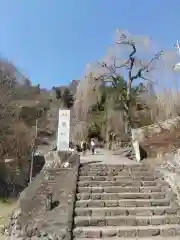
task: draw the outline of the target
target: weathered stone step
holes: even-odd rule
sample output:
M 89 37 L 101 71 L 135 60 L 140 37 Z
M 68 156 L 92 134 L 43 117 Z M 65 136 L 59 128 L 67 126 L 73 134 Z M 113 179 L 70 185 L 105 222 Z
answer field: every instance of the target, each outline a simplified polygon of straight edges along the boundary
M 180 234 L 180 225 L 174 224 L 165 224 L 167 225 L 162 225 L 154 226 L 156 225 L 142 226 L 133 226 L 109 227 L 79 227 L 75 228 L 73 232 L 73 236 L 79 238 L 102 238 L 106 237 L 104 238 L 110 237 L 108 238 L 115 237 L 145 237 L 160 236 L 164 237 L 171 236 L 179 236 Z
M 49 184 L 47 185 L 57 184 L 57 181 L 55 179 L 49 178 L 48 180 L 44 180 L 44 183 L 42 184 L 46 185 Z
M 88 207 L 98 207 L 96 208 L 102 207 L 100 208 L 107 207 L 139 207 L 156 206 L 169 206 L 170 204 L 169 200 L 164 200 L 160 199 L 160 200 L 153 199 L 153 201 L 148 200 L 146 201 L 140 201 L 136 200 L 132 201 L 131 199 L 127 199 L 127 201 L 115 200 L 81 200 L 76 202 L 76 207 L 80 207 L 84 208 Z M 143 199 L 138 199 L 141 200 Z
M 114 200 L 109 200 L 110 196 L 107 195 L 102 197 L 103 200 L 90 200 L 92 199 L 86 200 L 82 200 L 76 201 L 76 207 L 119 207 L 140 207 L 157 206 L 166 206 L 170 205 L 170 200 L 166 199 L 145 199 L 147 200 L 141 199 L 134 199 Z
M 80 207 L 75 208 L 75 215 L 78 216 L 114 216 L 125 215 L 125 216 L 129 215 L 144 216 L 161 215 L 165 214 L 170 215 L 176 214 L 179 215 L 179 208 L 171 206 L 163 206 L 139 207 L 112 207 L 96 208 L 92 207 L 86 208 L 78 208 Z
M 96 164 L 91 164 L 87 165 L 83 164 L 83 166 L 81 163 L 80 168 L 81 169 L 86 169 L 84 170 L 93 169 L 103 170 L 112 169 L 125 169 L 140 170 L 147 170 L 145 171 L 150 170 L 148 169 L 150 168 L 145 165 L 135 165 L 137 164 L 129 165 L 112 165 L 98 164 L 100 165 Z
M 158 176 L 151 175 L 147 176 L 149 175 L 144 176 L 140 175 L 131 175 L 123 174 L 125 175 L 115 176 L 81 176 L 79 177 L 79 181 L 113 181 L 130 180 L 138 180 L 147 181 L 151 181 L 155 180 L 159 178 Z
M 64 169 L 60 168 L 51 168 L 44 170 L 44 172 L 51 173 L 60 173 L 64 172 Z
M 91 164 L 85 165 L 87 164 L 81 164 L 80 167 L 80 169 L 86 169 L 84 170 L 93 169 L 103 170 L 112 169 L 127 169 L 142 170 L 149 170 L 147 166 L 143 165 L 136 164 L 128 165 L 113 165 L 113 164 L 111 165 L 107 164 L 109 165 L 105 164 Z
M 131 175 L 139 175 L 143 176 L 152 175 L 152 172 L 143 172 L 137 171 L 139 172 L 133 172 L 119 171 L 115 170 L 117 171 L 97 171 L 99 170 L 95 171 L 81 171 L 80 169 L 79 174 L 81 176 L 116 176 L 124 174 L 128 174 L 127 173 Z
M 134 199 L 132 200 L 141 199 L 160 199 L 164 201 L 165 201 L 165 198 L 166 194 L 162 192 L 157 192 L 159 193 L 154 192 L 150 193 L 135 193 L 131 192 L 121 193 L 115 193 L 107 192 L 105 193 L 90 193 L 92 194 L 86 193 L 81 193 L 77 194 L 77 199 L 82 201 L 92 201 L 93 198 L 95 202 L 96 201 L 107 200 L 113 199 L 111 200 L 129 199 Z M 81 199 L 84 197 L 86 199 Z M 88 199 L 89 197 L 89 200 Z
M 159 184 L 166 186 L 169 185 L 164 181 L 159 180 L 153 181 L 139 181 L 133 180 L 135 181 L 129 180 L 123 180 L 119 181 L 79 181 L 78 184 L 79 187 L 89 187 L 102 186 L 100 187 L 109 186 L 119 186 L 123 187 L 128 186 L 157 186 Z
M 165 237 L 159 236 L 155 236 L 151 237 L 139 237 L 141 238 L 137 237 L 136 238 L 132 237 L 134 238 L 124 237 L 111 237 L 112 240 L 180 240 L 179 236 L 167 237 L 163 238 Z M 111 238 L 106 238 L 102 237 L 104 238 L 94 238 L 92 239 L 99 240 L 108 240 Z M 79 238 L 74 237 L 73 240 L 81 240 L 82 238 Z M 84 238 L 82 239 L 87 240 L 90 238 Z
M 116 193 L 131 192 L 135 192 L 133 193 L 140 192 L 146 193 L 153 192 L 161 192 L 163 188 L 159 186 L 141 186 L 137 187 L 132 186 L 132 187 L 127 186 L 123 187 L 115 186 L 110 186 L 106 187 L 78 187 L 77 189 L 77 193 L 102 193 L 107 191 L 111 193 Z
M 47 184 L 43 186 L 42 186 L 37 190 L 36 195 L 40 192 L 45 191 L 52 190 L 53 186 L 53 184 L 49 184 L 51 185 Z
M 102 171 L 111 172 L 115 171 L 120 172 L 154 172 L 154 170 L 153 169 L 141 168 L 133 168 L 127 167 L 129 168 L 123 167 L 111 167 L 101 168 L 91 167 L 87 168 L 79 167 L 79 171 L 97 171 L 104 172 Z
M 51 172 L 47 174 L 50 176 L 52 176 L 56 177 L 61 176 L 61 177 L 66 174 L 63 172 Z
M 166 215 L 160 216 L 162 215 L 157 215 L 155 216 L 116 216 L 98 217 L 100 216 L 94 217 L 87 217 L 81 216 L 75 217 L 74 222 L 76 227 L 91 226 L 128 226 L 126 225 L 133 226 L 143 226 L 154 225 L 173 224 L 180 224 L 180 216 L 172 215 Z
M 87 167 L 88 166 L 84 167 L 80 166 L 79 169 L 79 170 L 86 171 L 98 171 L 96 170 L 101 171 L 117 171 L 115 170 L 120 171 L 154 171 L 150 169 L 149 169 L 146 167 L 133 167 L 129 165 L 130 166 L 103 166 L 103 165 L 100 167 L 95 166 L 97 165 L 91 165 L 90 167 L 90 165 Z
M 145 165 L 134 165 L 136 164 L 130 165 L 113 165 L 97 164 L 89 164 L 87 165 L 83 164 L 83 165 L 81 164 L 79 168 L 82 169 L 86 170 L 93 169 L 103 170 L 112 169 L 124 169 L 139 170 L 144 170 L 148 171 L 149 169 L 150 168 Z
M 151 177 L 153 176 L 157 178 L 163 178 L 162 176 L 155 174 L 140 174 L 142 173 L 135 174 L 125 173 L 119 174 L 121 173 L 115 173 L 111 174 L 98 172 L 94 173 L 95 172 L 84 173 L 84 172 L 80 174 L 79 175 L 79 180 L 81 176 L 82 177 L 107 177 L 109 179 L 111 179 L 111 177 L 119 177 L 120 175 L 120 178 L 139 177 L 137 176 L 146 177 Z

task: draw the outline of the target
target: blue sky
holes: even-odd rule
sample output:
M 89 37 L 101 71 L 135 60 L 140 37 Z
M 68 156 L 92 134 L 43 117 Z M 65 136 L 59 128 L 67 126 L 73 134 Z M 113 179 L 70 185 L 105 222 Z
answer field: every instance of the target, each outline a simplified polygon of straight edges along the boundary
M 0 16 L 0 51 L 2 55 L 12 61 L 25 74 L 31 79 L 34 84 L 39 83 L 44 87 L 50 87 L 67 83 L 74 79 L 80 79 L 83 75 L 87 63 L 99 59 L 106 53 L 106 49 L 113 43 L 114 33 L 117 27 L 127 30 L 134 34 L 147 35 L 164 48 L 170 48 L 180 36 L 180 0 L 153 0 L 149 1 L 141 0 L 129 0 L 125 1 L 119 0 L 0 0 L 1 11 Z

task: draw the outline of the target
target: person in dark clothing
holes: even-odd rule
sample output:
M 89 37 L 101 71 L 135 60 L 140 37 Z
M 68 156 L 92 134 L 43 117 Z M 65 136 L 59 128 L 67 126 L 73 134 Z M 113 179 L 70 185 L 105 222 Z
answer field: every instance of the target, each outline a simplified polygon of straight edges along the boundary
M 78 153 L 81 152 L 81 148 L 77 143 L 76 148 L 76 149 Z
M 83 155 L 85 155 L 87 148 L 87 143 L 84 141 L 83 140 L 82 147 Z
M 113 137 L 113 133 L 111 131 L 109 134 L 109 150 L 111 150 L 112 146 Z
M 95 150 L 95 143 L 94 139 L 91 139 L 91 147 L 92 153 L 94 156 Z

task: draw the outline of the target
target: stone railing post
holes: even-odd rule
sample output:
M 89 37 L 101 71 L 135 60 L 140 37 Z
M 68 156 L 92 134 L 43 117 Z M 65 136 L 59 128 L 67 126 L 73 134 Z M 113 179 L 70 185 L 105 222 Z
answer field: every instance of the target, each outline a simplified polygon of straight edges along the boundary
M 136 129 L 132 129 L 131 132 L 132 130 L 132 143 L 134 150 L 137 162 L 140 162 L 141 158 L 140 154 L 140 150 L 139 143 L 136 137 Z
M 51 192 L 49 193 L 47 193 L 45 197 L 45 207 L 46 211 L 51 211 L 52 209 L 52 198 L 53 196 Z

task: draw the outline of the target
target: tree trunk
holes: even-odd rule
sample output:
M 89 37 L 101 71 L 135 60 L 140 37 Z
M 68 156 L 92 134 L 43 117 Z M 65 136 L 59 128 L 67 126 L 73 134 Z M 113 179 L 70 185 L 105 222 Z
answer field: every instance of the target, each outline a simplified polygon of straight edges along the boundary
M 131 130 L 132 128 L 131 113 L 131 88 L 132 82 L 130 78 L 129 81 L 127 88 L 127 97 L 126 108 L 127 124 L 126 128 L 128 137 L 132 138 Z
M 130 114 L 127 116 L 127 133 L 128 137 L 131 137 L 131 133 L 132 125 Z

